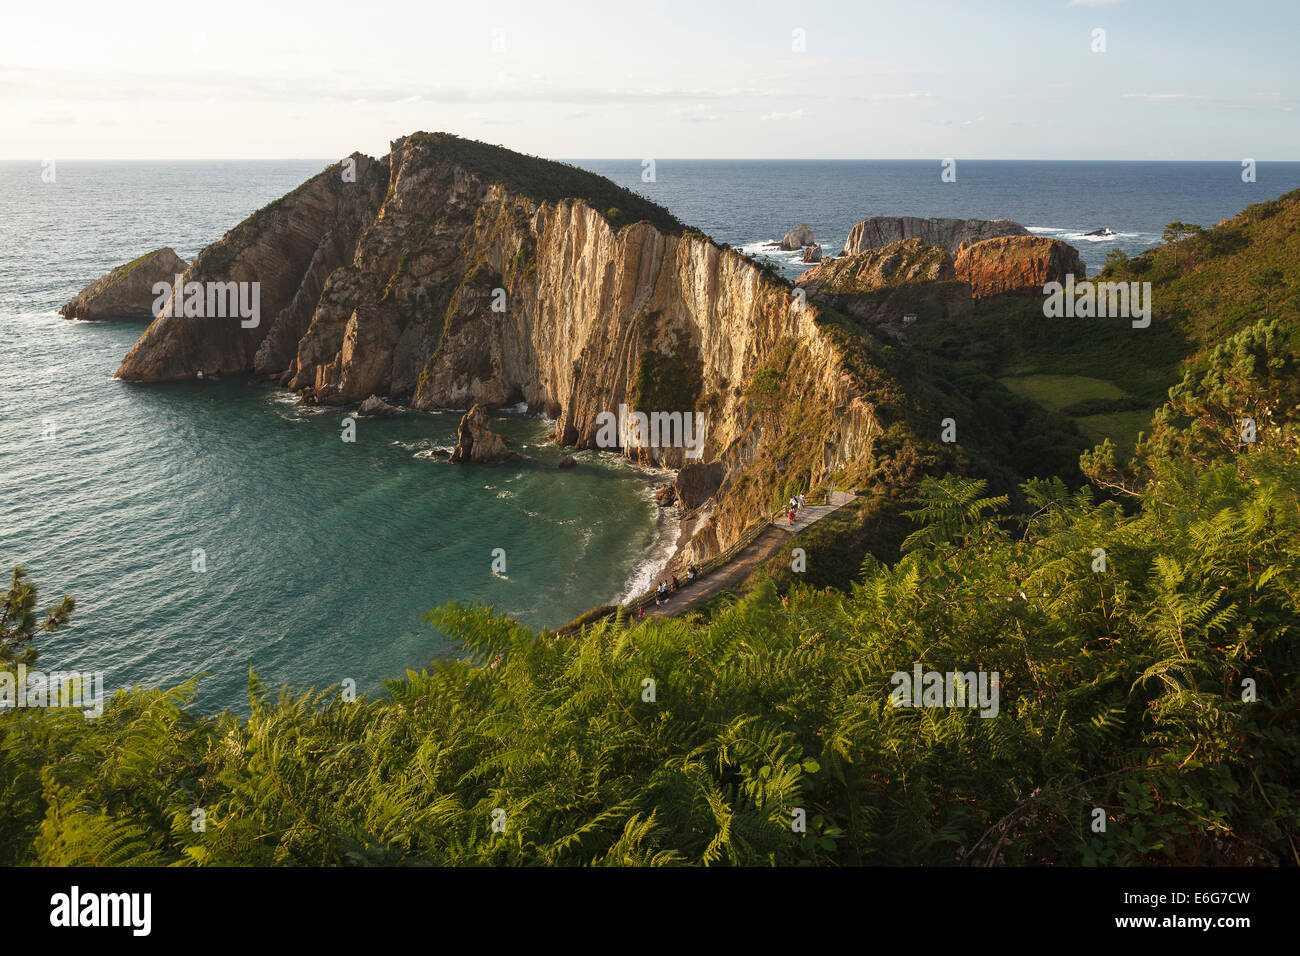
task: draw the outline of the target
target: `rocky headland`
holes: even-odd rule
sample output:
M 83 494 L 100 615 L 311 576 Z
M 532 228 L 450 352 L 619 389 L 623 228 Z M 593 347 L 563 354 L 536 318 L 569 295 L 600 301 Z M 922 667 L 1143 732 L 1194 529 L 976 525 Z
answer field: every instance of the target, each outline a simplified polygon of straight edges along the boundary
M 881 292 L 930 289 L 944 317 L 958 316 L 975 283 L 991 289 L 996 280 L 970 256 L 969 282 L 959 276 L 949 247 L 1019 225 L 926 227 L 914 245 L 871 252 L 881 230 L 854 229 L 870 257 L 826 260 L 804 275 L 801 295 L 771 270 L 689 228 L 638 195 L 584 170 L 444 134 L 418 133 L 396 140 L 385 158 L 352 155 L 243 221 L 185 269 L 184 282 L 260 282 L 262 320 L 250 328 L 236 319 L 187 316 L 165 308 L 122 361 L 119 378 L 150 383 L 217 374 L 253 374 L 290 388 L 306 403 L 347 406 L 379 394 L 413 409 L 472 408 L 461 424 L 456 461 L 488 461 L 513 454 L 489 426 L 487 410 L 521 402 L 555 420 L 553 439 L 564 447 L 614 450 L 643 463 L 680 469 L 676 496 L 696 514 L 685 558 L 707 558 L 732 543 L 748 523 L 791 494 L 830 481 L 904 494 L 927 470 L 953 466 L 955 451 L 930 427 L 937 393 L 958 413 L 966 400 L 940 380 L 910 381 L 867 322 L 895 306 L 869 298 Z M 704 434 L 699 456 L 688 459 L 681 442 L 611 440 L 601 421 L 620 411 L 692 415 Z
M 187 265 L 170 247 L 163 247 L 118 267 L 89 284 L 59 310 L 65 318 L 85 320 L 145 319 L 154 317 L 155 284 L 161 282 L 171 285 L 176 276 L 185 272 Z

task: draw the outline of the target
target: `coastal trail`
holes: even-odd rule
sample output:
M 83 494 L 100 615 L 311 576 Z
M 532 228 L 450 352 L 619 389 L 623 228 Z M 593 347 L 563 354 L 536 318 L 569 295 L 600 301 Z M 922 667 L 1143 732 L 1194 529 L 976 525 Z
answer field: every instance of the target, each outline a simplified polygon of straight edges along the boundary
M 789 541 L 816 522 L 856 499 L 855 495 L 833 490 L 824 504 L 806 504 L 796 515 L 795 523 L 791 524 L 784 514 L 771 518 L 759 534 L 729 557 L 722 555 L 722 562 L 711 573 L 706 572 L 693 584 L 686 585 L 671 594 L 663 604 L 655 607 L 653 590 L 624 605 L 633 612 L 638 605 L 645 605 L 647 616 L 672 616 L 708 601 L 725 591 L 734 590 L 757 568 L 777 554 Z

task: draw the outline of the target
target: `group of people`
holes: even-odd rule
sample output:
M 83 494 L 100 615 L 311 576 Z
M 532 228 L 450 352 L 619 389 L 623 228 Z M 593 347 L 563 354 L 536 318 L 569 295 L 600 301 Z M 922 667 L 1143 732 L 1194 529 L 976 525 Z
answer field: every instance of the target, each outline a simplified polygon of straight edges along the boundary
M 670 594 L 686 584 L 692 584 L 698 579 L 699 573 L 697 565 L 693 563 L 687 569 L 685 582 L 680 581 L 676 573 L 671 575 L 671 581 L 662 581 L 657 585 L 655 593 L 655 602 L 657 606 L 663 604 L 668 598 Z M 638 608 L 638 618 L 644 617 L 644 605 Z
M 805 498 L 805 494 L 800 494 L 791 498 L 788 505 L 788 517 L 790 524 L 794 523 L 797 511 L 804 507 Z

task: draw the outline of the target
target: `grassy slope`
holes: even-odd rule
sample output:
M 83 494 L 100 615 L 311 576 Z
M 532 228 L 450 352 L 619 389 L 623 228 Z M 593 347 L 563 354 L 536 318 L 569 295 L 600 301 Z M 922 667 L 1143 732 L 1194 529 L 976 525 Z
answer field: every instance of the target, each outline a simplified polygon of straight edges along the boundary
M 1097 280 L 1152 282 L 1154 314 L 1150 328 L 1135 330 L 1127 319 L 1047 319 L 1041 314 L 1042 298 L 1003 296 L 979 302 L 972 316 L 958 323 L 917 325 L 910 334 L 911 342 L 930 353 L 972 363 L 1045 408 L 1070 415 L 1091 444 L 1107 437 L 1129 446 L 1181 375 L 1183 363 L 1197 358 L 1209 346 L 1269 312 L 1284 315 L 1300 306 L 1300 195 L 1299 191 L 1255 206 L 1197 237 L 1152 249 L 1124 265 L 1103 270 Z M 1109 408 L 1103 401 L 1072 409 L 1085 399 L 1111 399 Z

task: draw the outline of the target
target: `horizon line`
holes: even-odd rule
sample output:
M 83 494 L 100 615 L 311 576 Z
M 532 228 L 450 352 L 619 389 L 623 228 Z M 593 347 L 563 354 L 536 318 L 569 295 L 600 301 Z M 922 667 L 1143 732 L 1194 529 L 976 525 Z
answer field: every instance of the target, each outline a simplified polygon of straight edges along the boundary
M 949 158 L 962 162 L 1053 163 L 1227 164 L 1240 166 L 1244 158 L 1220 159 L 1142 159 L 1126 158 L 1092 159 L 967 157 L 700 157 L 677 156 L 673 157 L 653 157 L 656 162 L 941 162 Z M 267 157 L 206 157 L 184 158 L 131 157 L 123 158 L 83 157 L 61 159 L 57 156 L 0 158 L 0 163 L 42 163 L 52 159 L 56 162 L 73 163 L 192 163 L 219 162 L 324 162 L 331 165 L 345 158 L 347 154 L 336 158 L 301 156 Z M 645 157 L 549 157 L 526 153 L 502 146 L 500 148 L 526 156 L 564 163 L 587 162 L 618 162 L 641 163 Z M 1297 164 L 1300 159 L 1261 159 L 1250 157 L 1256 164 Z

